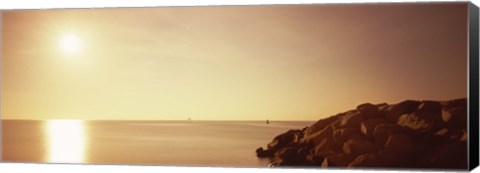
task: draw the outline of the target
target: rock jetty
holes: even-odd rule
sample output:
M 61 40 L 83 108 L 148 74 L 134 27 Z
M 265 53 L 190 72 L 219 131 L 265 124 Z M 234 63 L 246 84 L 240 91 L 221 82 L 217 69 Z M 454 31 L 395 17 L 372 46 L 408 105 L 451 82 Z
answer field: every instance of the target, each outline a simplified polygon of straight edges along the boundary
M 356 109 L 341 113 L 321 120 L 303 129 L 290 130 L 277 136 L 264 148 L 260 147 L 256 151 L 258 158 L 269 158 L 271 167 L 285 166 L 290 167 L 320 167 L 329 168 L 333 167 L 342 168 L 380 168 L 439 169 L 467 169 L 467 99 L 457 99 L 448 101 L 423 101 L 409 100 L 396 104 L 373 104 L 367 103 L 359 105 Z

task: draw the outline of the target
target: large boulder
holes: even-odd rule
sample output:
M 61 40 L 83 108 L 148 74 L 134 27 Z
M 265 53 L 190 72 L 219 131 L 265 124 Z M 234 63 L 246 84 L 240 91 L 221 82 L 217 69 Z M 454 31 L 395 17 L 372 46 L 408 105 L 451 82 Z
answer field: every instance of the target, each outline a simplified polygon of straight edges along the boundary
M 429 118 L 438 119 L 438 117 L 437 116 L 431 117 L 428 115 L 435 114 L 439 114 L 441 111 L 443 107 L 442 103 L 437 101 L 422 101 L 415 112 L 418 114 L 422 114 L 420 116 L 424 118 Z M 421 116 L 424 115 L 426 116 Z
M 452 114 L 451 112 L 444 109 L 443 111 L 442 109 L 441 117 L 443 121 L 444 122 L 450 122 L 448 121 L 452 118 Z
M 370 153 L 374 153 L 380 150 L 382 148 L 378 145 L 373 143 L 368 140 L 364 139 L 350 139 L 343 144 L 343 152 L 347 154 L 359 155 L 361 154 Z
M 390 109 L 391 106 L 386 103 L 382 103 L 380 104 L 374 105 L 379 108 L 377 109 L 385 116 L 386 111 Z
M 392 124 L 388 123 L 386 124 L 378 124 L 373 131 L 373 141 L 377 144 L 381 146 L 384 146 L 389 137 L 395 134 L 399 134 L 403 133 L 403 132 L 400 127 L 395 124 Z
M 340 146 L 334 142 L 333 141 L 331 138 L 324 138 L 320 143 L 316 145 L 315 150 L 315 155 L 320 155 L 325 156 L 325 153 L 332 152 L 340 152 L 341 150 Z
M 441 115 L 442 119 L 445 124 L 444 127 L 457 129 L 461 129 L 467 126 L 468 121 L 467 120 L 467 107 L 465 106 L 460 106 L 458 107 L 452 107 L 444 108 L 442 111 Z
M 301 130 L 290 130 L 286 132 L 275 137 L 267 146 L 268 148 L 266 149 L 271 150 L 275 150 L 286 146 L 290 144 L 295 143 L 295 141 L 297 141 L 301 138 L 303 138 L 303 131 Z
M 388 106 L 388 104 L 384 103 L 375 105 L 370 103 L 365 103 L 357 106 L 357 110 L 359 111 L 361 116 L 362 116 L 366 119 L 379 118 L 384 118 L 385 116 L 385 111 Z
M 398 120 L 398 125 L 404 127 L 420 132 L 424 132 L 429 130 L 432 128 L 432 124 L 428 122 L 414 114 L 404 114 L 403 116 L 402 114 Z
M 375 157 L 375 154 L 369 153 L 365 154 L 363 154 L 359 156 L 348 165 L 349 168 L 357 168 L 374 167 L 379 167 L 380 163 L 380 160 Z
M 341 128 L 343 129 L 338 129 L 334 131 L 332 135 L 333 141 L 337 143 L 338 144 L 342 144 L 348 140 L 349 139 L 360 139 L 363 137 L 359 134 L 358 130 L 350 128 Z
M 296 143 L 298 144 L 291 145 L 281 148 L 280 148 L 275 152 L 273 157 L 270 158 L 271 162 L 272 163 L 268 166 L 270 167 L 279 166 L 306 166 L 317 165 L 321 164 L 321 161 L 317 161 L 311 162 L 314 161 L 308 158 L 312 154 L 311 151 L 312 146 L 309 144 L 302 144 Z
M 416 162 L 416 167 L 422 168 L 439 169 L 462 169 L 466 170 L 468 168 L 468 164 L 467 155 L 468 155 L 467 148 L 467 142 L 453 142 L 434 147 L 432 148 L 420 156 Z
M 398 125 L 408 128 L 416 132 L 425 133 L 431 133 L 436 130 L 443 125 L 442 112 L 442 105 L 440 102 L 430 101 L 422 101 L 416 110 L 412 113 L 404 114 L 400 116 L 397 122 Z
M 264 147 L 261 147 L 256 150 L 257 157 L 263 158 L 266 157 L 273 157 L 275 153 L 275 151 L 273 150 L 266 150 L 262 148 Z
M 321 130 L 316 132 L 305 137 L 304 141 L 306 142 L 310 142 L 316 145 L 320 144 L 323 140 L 327 138 L 331 138 L 333 132 L 333 128 L 332 126 L 328 126 Z
M 305 134 L 308 135 L 315 133 L 322 130 L 328 126 L 332 124 L 339 119 L 337 118 L 347 113 L 341 113 L 336 115 L 326 118 L 322 119 L 309 126 L 305 131 Z
M 364 135 L 369 138 L 372 138 L 373 136 L 373 132 L 376 126 L 380 124 L 384 124 L 389 122 L 383 118 L 375 118 L 373 119 L 369 119 L 361 123 L 360 130 L 362 133 Z
M 409 160 L 407 158 L 404 154 L 395 151 L 389 150 L 383 150 L 376 153 L 372 153 L 364 154 L 359 156 L 348 165 L 348 167 L 353 168 L 351 167 L 360 168 L 372 167 L 383 168 L 391 168 L 404 167 Z
M 451 100 L 444 102 L 441 103 L 448 109 L 451 108 L 465 107 L 466 109 L 467 105 L 467 98 L 460 98 L 462 99 L 457 99 Z
M 306 156 L 306 161 L 308 165 L 314 166 L 318 166 L 322 164 L 325 158 L 322 156 L 320 155 L 310 154 Z
M 339 153 L 329 153 L 325 158 L 322 163 L 322 167 L 326 168 L 329 167 L 346 167 L 356 158 L 355 156 L 351 154 Z
M 370 103 L 365 103 L 357 106 L 357 110 L 359 111 L 360 115 L 367 119 L 383 117 L 383 112 L 380 112 L 378 106 L 374 105 Z
M 299 148 L 280 148 L 275 154 L 275 159 L 273 159 L 272 166 L 285 166 L 304 165 L 306 162 L 306 155 L 299 154 L 298 149 Z
M 345 128 L 360 129 L 360 124 L 366 119 L 360 115 L 358 111 L 352 111 L 347 113 L 346 114 L 339 117 L 338 121 L 334 123 L 333 127 L 336 129 Z
M 385 148 L 388 149 L 404 153 L 413 153 L 415 150 L 415 142 L 413 138 L 408 135 L 402 134 L 394 134 L 396 135 L 391 135 L 388 139 L 385 144 Z
M 432 140 L 435 140 L 435 142 L 443 142 L 462 141 L 466 141 L 468 136 L 466 130 L 462 129 L 452 129 L 442 128 L 434 133 L 433 136 Z
M 441 115 L 442 110 L 443 106 L 440 102 L 432 101 L 423 101 L 419 106 L 415 113 L 417 116 L 430 122 L 439 123 L 443 122 Z
M 408 114 L 411 113 L 416 110 L 420 103 L 419 101 L 409 100 L 399 103 L 394 105 L 388 108 L 385 116 L 388 120 L 394 123 L 397 123 L 399 117 L 404 114 Z
M 290 130 L 286 132 L 277 136 L 268 144 L 267 145 L 267 149 L 265 149 L 261 147 L 256 150 L 257 157 L 274 157 L 274 154 L 278 152 L 278 150 L 289 146 L 294 146 L 298 145 L 298 141 L 303 138 L 303 131 L 301 130 Z

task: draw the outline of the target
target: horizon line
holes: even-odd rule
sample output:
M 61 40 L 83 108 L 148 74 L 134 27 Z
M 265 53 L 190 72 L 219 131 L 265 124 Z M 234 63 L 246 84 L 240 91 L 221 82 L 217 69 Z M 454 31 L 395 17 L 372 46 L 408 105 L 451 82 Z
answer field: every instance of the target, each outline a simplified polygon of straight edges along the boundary
M 317 121 L 320 119 L 300 119 L 296 120 L 282 119 L 270 119 L 254 120 L 248 119 L 250 120 L 231 120 L 211 119 L 196 119 L 198 120 L 190 119 L 82 119 L 66 118 L 46 119 L 18 119 L 4 118 L 0 118 L 1 121 L 7 120 L 11 120 L 18 121 L 18 120 L 23 121 L 46 121 L 65 120 L 69 120 L 88 121 L 267 121 L 265 120 L 272 121 Z

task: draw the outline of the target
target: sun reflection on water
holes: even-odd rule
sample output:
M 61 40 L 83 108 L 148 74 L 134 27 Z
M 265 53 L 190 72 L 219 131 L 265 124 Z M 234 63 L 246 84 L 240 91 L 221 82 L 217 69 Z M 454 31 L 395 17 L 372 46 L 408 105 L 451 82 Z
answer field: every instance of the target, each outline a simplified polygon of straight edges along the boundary
M 57 163 L 84 163 L 85 151 L 85 139 L 84 126 L 83 121 L 77 120 L 51 120 L 46 123 L 48 142 L 48 162 Z

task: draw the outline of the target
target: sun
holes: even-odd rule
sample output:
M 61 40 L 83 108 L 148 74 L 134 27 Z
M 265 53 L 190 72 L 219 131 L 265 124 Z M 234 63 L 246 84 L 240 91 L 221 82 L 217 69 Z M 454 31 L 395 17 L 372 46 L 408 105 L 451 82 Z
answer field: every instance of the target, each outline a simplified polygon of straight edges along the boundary
M 66 53 L 75 53 L 79 51 L 81 46 L 81 42 L 78 36 L 73 34 L 68 34 L 70 35 L 65 35 L 61 38 L 60 42 L 60 46 L 63 52 L 64 51 Z

